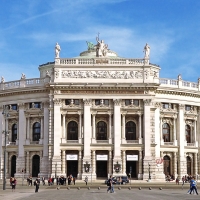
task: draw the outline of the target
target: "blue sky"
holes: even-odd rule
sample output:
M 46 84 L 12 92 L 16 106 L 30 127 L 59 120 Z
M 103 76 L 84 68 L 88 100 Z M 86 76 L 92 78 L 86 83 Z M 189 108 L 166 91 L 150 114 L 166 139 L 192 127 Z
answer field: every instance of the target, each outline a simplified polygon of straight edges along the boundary
M 118 53 L 119 56 L 130 58 L 143 58 L 144 54 L 143 49 L 146 42 L 151 46 L 150 61 L 151 63 L 159 65 L 161 69 L 160 77 L 165 78 L 177 79 L 178 74 L 181 74 L 183 79 L 189 81 L 196 82 L 200 74 L 200 1 L 198 0 L 30 0 L 1 0 L 0 25 L 0 76 L 4 77 L 6 81 L 18 80 L 23 72 L 27 78 L 34 78 L 39 77 L 38 66 L 44 63 L 54 61 L 54 51 L 55 43 L 58 42 L 61 47 L 60 57 L 64 58 L 77 57 L 81 51 L 87 50 L 86 41 L 90 41 L 94 43 L 98 32 L 100 33 L 100 39 L 102 39 L 108 44 L 110 49 Z

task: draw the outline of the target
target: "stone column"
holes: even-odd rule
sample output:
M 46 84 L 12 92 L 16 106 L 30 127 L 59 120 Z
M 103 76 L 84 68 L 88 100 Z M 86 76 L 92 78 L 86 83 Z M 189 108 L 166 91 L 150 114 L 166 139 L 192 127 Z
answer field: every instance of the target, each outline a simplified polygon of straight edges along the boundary
M 79 113 L 79 129 L 78 136 L 79 144 L 83 143 L 82 142 L 82 115 L 80 111 Z
M 120 110 L 121 106 L 121 100 L 119 99 L 115 99 L 113 100 L 114 104 L 114 120 L 113 118 L 114 124 L 113 122 L 114 130 L 114 148 L 113 146 L 114 150 L 113 153 L 114 153 L 113 157 L 113 161 L 114 163 L 119 162 L 117 163 L 122 164 L 120 145 L 121 147 L 121 114 Z
M 193 158 L 194 162 L 194 166 L 193 164 L 194 168 L 194 172 L 193 170 L 195 177 L 198 173 L 198 166 L 197 153 L 194 153 L 194 160 Z
M 178 173 L 177 170 L 177 154 L 175 151 L 173 154 L 173 165 L 174 167 L 173 172 L 176 179 Z M 179 178 L 181 178 L 180 176 Z
M 30 160 L 29 155 L 29 151 L 27 151 L 26 154 L 26 174 L 29 175 L 30 173 L 30 166 L 29 162 Z
M 111 113 L 109 113 L 109 139 L 108 137 L 109 141 L 109 144 L 112 144 L 112 134 L 111 136 L 112 132 L 111 134 L 112 130 L 111 125 L 112 125 L 111 120 Z
M 139 121 L 139 125 L 138 130 L 139 134 L 138 141 L 139 139 L 139 144 L 142 144 L 142 137 L 141 133 L 142 135 L 141 128 L 142 126 L 141 121 L 141 114 L 138 115 L 139 119 L 138 117 Z
M 194 120 L 194 141 L 191 141 L 195 143 L 195 147 L 199 147 L 196 145 L 197 137 L 196 131 L 197 133 L 196 128 L 196 120 Z
M 150 121 L 151 115 L 150 111 L 151 105 L 151 99 L 147 99 L 145 100 L 144 101 L 144 121 L 143 119 L 144 127 L 144 157 L 143 161 L 144 165 L 143 166 L 144 170 L 143 179 L 148 179 L 149 177 L 149 163 L 151 166 L 152 161 L 151 150 L 151 134 Z
M 108 167 L 109 165 L 108 170 L 108 178 L 111 174 L 112 176 L 112 152 L 113 151 L 109 150 L 109 156 Z
M 68 175 L 66 173 L 66 155 L 65 150 L 62 150 L 62 174 Z
M 160 145 L 164 145 L 164 143 L 162 131 L 162 119 L 163 119 L 161 115 L 160 117 Z
M 27 120 L 27 140 L 31 139 L 30 138 L 30 119 L 28 115 Z
M 96 121 L 95 116 L 96 118 L 96 113 L 93 113 L 92 116 L 92 143 L 95 143 L 96 141 L 96 124 L 95 119 Z
M 40 140 L 40 144 L 43 144 L 43 137 L 44 139 L 43 133 L 44 135 L 43 130 L 43 124 L 44 126 L 43 121 L 43 116 L 41 116 L 41 129 Z
M 186 163 L 186 159 L 184 153 L 185 153 L 184 149 L 185 151 L 184 145 L 185 147 L 185 134 L 182 133 L 185 133 L 185 129 L 184 114 L 184 108 L 185 106 L 181 104 L 179 104 L 178 116 L 177 127 L 177 135 L 179 135 L 179 139 L 178 143 L 179 147 L 179 168 L 180 172 L 179 173 L 179 177 L 181 177 L 185 175 L 186 174 L 187 174 L 186 168 L 187 170 Z
M 142 168 L 142 160 L 143 162 L 142 154 L 142 150 L 139 150 L 139 156 L 138 165 L 139 163 L 138 167 L 139 171 L 138 172 L 138 180 L 142 180 L 143 179 Z
M 174 117 L 173 121 L 173 125 L 174 131 L 173 129 L 174 134 L 173 137 L 174 141 L 174 145 L 177 146 L 176 133 L 176 118 Z
M 96 179 L 96 151 L 94 150 L 92 150 L 92 172 L 93 176 L 92 174 L 92 180 Z
M 125 118 L 126 114 L 124 112 L 122 115 L 122 137 L 121 135 L 122 139 L 122 143 L 126 143 L 125 129 Z
M 55 165 L 57 168 L 57 175 L 60 175 L 61 173 L 61 163 L 60 146 L 60 138 L 62 137 L 61 122 L 61 113 L 60 109 L 61 103 L 61 99 L 56 99 L 55 97 L 54 102 L 54 132 L 53 152 L 52 167 L 52 171 L 54 174 L 55 170 Z M 52 174 L 53 176 L 55 175 L 53 174 Z
M 62 120 L 63 118 L 63 125 L 62 138 L 64 139 L 68 138 L 66 136 L 66 126 L 65 121 L 66 123 L 66 117 L 65 119 L 66 115 L 65 114 L 61 115 L 63 116 Z
M 122 152 L 122 174 L 125 175 L 126 173 L 126 153 L 124 149 Z
M 78 178 L 81 178 L 82 170 L 81 172 L 82 160 L 82 152 L 83 151 L 79 150 L 78 161 Z

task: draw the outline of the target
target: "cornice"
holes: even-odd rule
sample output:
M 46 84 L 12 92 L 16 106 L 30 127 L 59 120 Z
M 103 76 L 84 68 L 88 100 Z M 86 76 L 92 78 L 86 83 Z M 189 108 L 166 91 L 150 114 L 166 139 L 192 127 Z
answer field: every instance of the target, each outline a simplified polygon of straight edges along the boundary
M 191 97 L 200 98 L 200 92 L 199 94 L 195 93 L 189 93 L 189 91 L 187 92 L 179 91 L 175 91 L 161 90 L 157 90 L 156 89 L 155 94 L 167 94 L 179 96 L 184 96 Z
M 48 89 L 34 90 L 30 90 L 32 89 L 25 91 L 15 91 L 17 92 L 11 91 L 10 92 L 4 91 L 7 93 L 0 93 L 0 97 L 10 96 L 24 94 L 40 93 L 49 93 L 49 90 Z

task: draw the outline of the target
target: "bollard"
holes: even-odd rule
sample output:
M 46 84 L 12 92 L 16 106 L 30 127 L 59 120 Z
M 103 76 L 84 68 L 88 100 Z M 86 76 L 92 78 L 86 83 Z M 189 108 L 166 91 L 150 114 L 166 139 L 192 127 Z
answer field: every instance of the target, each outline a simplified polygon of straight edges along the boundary
M 76 189 L 80 190 L 80 187 L 79 187 Z
M 149 190 L 152 190 L 151 186 L 150 188 L 149 186 Z
M 118 187 L 119 190 L 121 190 L 121 187 Z
M 90 187 L 88 187 L 88 190 L 90 190 Z
M 67 187 L 68 190 L 70 190 L 70 187 Z
M 141 190 L 143 188 L 140 187 L 137 189 Z
M 130 187 L 127 189 L 131 190 L 131 187 Z
M 159 190 L 162 190 L 162 187 L 159 187 Z
M 57 187 L 57 190 L 61 189 L 59 188 L 61 187 Z

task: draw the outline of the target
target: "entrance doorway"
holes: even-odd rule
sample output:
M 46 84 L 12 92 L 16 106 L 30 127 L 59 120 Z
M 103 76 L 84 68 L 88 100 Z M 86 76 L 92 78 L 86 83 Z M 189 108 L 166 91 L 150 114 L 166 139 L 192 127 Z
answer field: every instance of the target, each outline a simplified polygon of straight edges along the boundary
M 130 171 L 131 173 L 131 178 L 137 178 L 137 164 L 136 166 L 137 162 L 138 161 L 126 161 L 126 172 L 127 176 L 129 176 L 130 177 L 129 173 L 130 175 Z
M 96 161 L 96 170 L 97 178 L 104 178 L 108 176 L 107 171 L 107 161 L 101 161 L 103 160 L 99 161 Z
M 32 177 L 38 177 L 38 175 L 40 172 L 40 157 L 38 155 L 34 155 L 32 159 Z
M 14 154 L 11 159 L 11 177 L 14 177 L 14 175 L 16 172 L 16 157 Z
M 171 175 L 170 166 L 170 157 L 168 156 L 164 156 L 164 166 L 163 164 L 164 168 L 164 174 L 167 175 Z
M 78 171 L 78 160 L 67 160 L 67 176 L 72 175 L 73 177 L 77 177 Z

